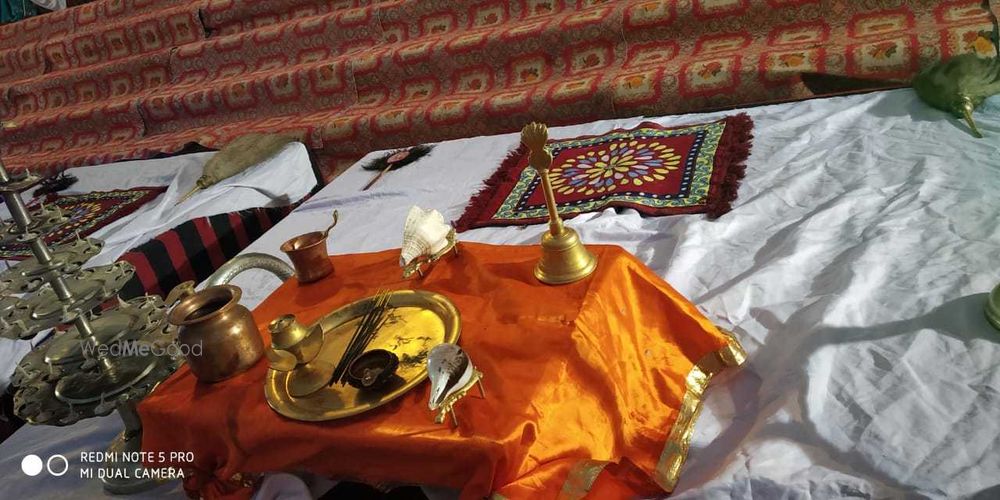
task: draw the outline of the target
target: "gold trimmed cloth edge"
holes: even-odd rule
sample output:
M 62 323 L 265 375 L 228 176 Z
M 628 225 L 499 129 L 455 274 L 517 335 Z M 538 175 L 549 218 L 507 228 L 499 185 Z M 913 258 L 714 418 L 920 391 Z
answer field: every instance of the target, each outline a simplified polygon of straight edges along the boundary
M 727 345 L 722 348 L 703 357 L 693 366 L 686 378 L 686 390 L 679 413 L 669 434 L 654 475 L 655 482 L 668 493 L 672 492 L 679 478 L 680 471 L 686 458 L 695 422 L 701 410 L 702 397 L 713 376 L 727 368 L 740 366 L 746 361 L 746 354 L 739 342 L 728 331 L 720 330 L 727 336 Z M 578 499 L 586 497 L 600 473 L 609 462 L 596 460 L 582 460 L 572 467 L 559 495 L 560 500 Z M 507 500 L 504 496 L 494 492 L 490 500 Z
M 686 390 L 678 416 L 669 434 L 654 475 L 654 481 L 669 494 L 676 487 L 682 467 L 686 459 L 695 422 L 701 411 L 703 395 L 713 376 L 727 368 L 741 366 L 746 360 L 746 354 L 739 342 L 729 332 L 721 330 L 727 337 L 727 345 L 721 349 L 703 357 L 694 365 L 686 378 Z

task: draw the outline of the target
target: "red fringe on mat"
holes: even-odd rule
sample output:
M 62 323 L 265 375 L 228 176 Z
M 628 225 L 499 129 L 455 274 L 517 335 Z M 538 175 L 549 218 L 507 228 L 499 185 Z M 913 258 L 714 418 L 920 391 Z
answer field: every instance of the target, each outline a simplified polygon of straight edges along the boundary
M 519 144 L 517 148 L 508 153 L 498 169 L 486 180 L 479 192 L 472 197 L 469 204 L 460 219 L 454 223 L 457 232 L 462 232 L 472 228 L 474 223 L 481 218 L 482 212 L 490 207 L 490 202 L 497 192 L 506 192 L 500 188 L 514 185 L 517 179 L 513 174 L 521 158 L 529 152 L 528 148 L 523 144 Z
M 732 203 L 737 197 L 740 182 L 745 174 L 745 163 L 749 155 L 751 146 L 753 122 L 748 114 L 742 113 L 723 119 L 726 123 L 713 163 L 713 172 L 710 181 L 708 198 L 704 205 L 676 209 L 674 214 L 697 213 L 706 213 L 709 218 L 714 219 L 730 211 Z M 499 204 L 494 198 L 500 193 L 508 193 L 516 183 L 519 172 L 517 167 L 528 150 L 522 143 L 517 148 L 509 153 L 500 166 L 484 183 L 482 188 L 471 199 L 463 214 L 454 224 L 457 231 L 462 232 L 473 228 L 494 225 L 481 222 L 488 219 L 493 214 L 483 213 L 494 209 Z M 669 128 L 650 122 L 643 122 L 634 128 Z
M 746 162 L 749 156 L 751 147 L 753 122 L 749 115 L 744 113 L 726 118 L 726 126 L 716 154 L 713 173 L 710 186 L 706 212 L 709 218 L 715 219 L 730 211 L 732 202 L 736 200 L 740 183 L 745 174 Z

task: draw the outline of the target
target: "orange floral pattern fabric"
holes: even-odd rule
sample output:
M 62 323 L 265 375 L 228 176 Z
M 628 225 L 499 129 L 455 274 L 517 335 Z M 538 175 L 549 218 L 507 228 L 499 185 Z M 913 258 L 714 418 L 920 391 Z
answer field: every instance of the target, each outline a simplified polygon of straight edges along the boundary
M 332 256 L 336 273 L 314 284 L 300 286 L 293 278 L 283 285 L 253 312 L 267 342 L 266 323 L 289 311 L 308 324 L 340 306 L 374 293 L 380 287 L 425 289 L 446 295 L 462 314 L 461 345 L 484 375 L 486 398 L 471 394 L 455 405 L 460 426 L 436 425 L 427 404 L 429 389 L 427 382 L 387 405 L 352 418 L 325 422 L 301 422 L 282 417 L 268 407 L 263 393 L 266 360 L 233 379 L 210 385 L 198 383 L 186 366 L 166 380 L 138 406 L 144 427 L 143 451 L 185 450 L 194 453 L 194 463 L 174 464 L 189 469 L 185 483 L 190 493 L 210 498 L 247 496 L 236 480 L 269 471 L 307 471 L 327 477 L 359 479 L 374 484 L 384 482 L 426 484 L 461 489 L 463 498 L 482 498 L 494 493 L 510 498 L 573 498 L 613 490 L 648 496 L 673 489 L 704 385 L 715 370 L 742 362 L 719 353 L 742 351 L 691 304 L 640 262 L 618 246 L 592 246 L 600 264 L 592 276 L 573 284 L 551 287 L 538 282 L 531 271 L 541 252 L 537 246 L 500 246 L 460 242 L 460 254 L 441 260 L 422 281 L 401 281 L 397 251 Z
M 191 141 L 215 148 L 247 132 L 294 132 L 325 157 L 357 157 L 373 150 L 517 130 L 530 118 L 561 125 L 624 116 L 673 114 L 811 97 L 800 75 L 814 73 L 885 81 L 887 86 L 903 85 L 920 67 L 958 53 L 993 54 L 991 13 L 977 0 L 686 0 L 475 0 L 293 0 L 273 3 L 250 0 L 102 0 L 0 28 L 0 116 L 22 126 L 3 135 L 0 150 L 7 164 L 43 171 L 178 151 Z

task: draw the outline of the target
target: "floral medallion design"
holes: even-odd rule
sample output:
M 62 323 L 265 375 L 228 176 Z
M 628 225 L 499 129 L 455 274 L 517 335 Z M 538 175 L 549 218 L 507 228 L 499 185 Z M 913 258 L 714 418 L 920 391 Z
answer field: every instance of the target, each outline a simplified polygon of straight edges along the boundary
M 990 38 L 991 34 L 984 29 L 979 31 L 968 31 L 963 36 L 963 45 L 966 52 L 970 52 L 980 56 L 990 56 L 994 54 L 996 50 Z
M 577 193 L 588 195 L 615 191 L 621 187 L 639 187 L 646 183 L 664 180 L 666 175 L 679 168 L 682 158 L 676 153 L 675 149 L 657 141 L 641 144 L 636 140 L 611 143 L 606 149 L 593 150 L 567 158 L 563 164 L 551 170 L 553 187 L 557 193 L 567 195 Z

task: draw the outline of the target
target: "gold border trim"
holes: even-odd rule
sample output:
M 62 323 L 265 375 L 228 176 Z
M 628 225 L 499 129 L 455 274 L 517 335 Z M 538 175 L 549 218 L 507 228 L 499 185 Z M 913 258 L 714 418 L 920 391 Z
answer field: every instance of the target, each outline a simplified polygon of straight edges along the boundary
M 741 366 L 746 360 L 746 354 L 742 347 L 730 332 L 720 329 L 727 338 L 727 345 L 721 349 L 705 356 L 696 363 L 686 377 L 686 390 L 679 413 L 668 437 L 654 474 L 655 482 L 668 493 L 672 492 L 676 485 L 683 464 L 687 456 L 695 421 L 700 413 L 703 394 L 710 382 L 712 377 L 727 368 Z M 558 496 L 558 500 L 574 500 L 586 497 L 598 476 L 609 462 L 597 460 L 582 460 L 573 465 Z M 491 500 L 506 500 L 502 495 L 494 493 Z
M 609 463 L 608 461 L 592 460 L 582 460 L 573 465 L 563 486 L 557 497 L 558 500 L 575 500 L 584 498 L 590 491 L 598 476 Z
M 727 346 L 700 359 L 686 376 L 686 392 L 677 418 L 668 437 L 655 472 L 654 479 L 666 492 L 671 493 L 676 486 L 683 464 L 686 459 L 695 422 L 700 413 L 703 395 L 713 376 L 728 368 L 742 365 L 746 359 L 746 353 L 731 333 L 720 329 L 727 337 Z

